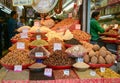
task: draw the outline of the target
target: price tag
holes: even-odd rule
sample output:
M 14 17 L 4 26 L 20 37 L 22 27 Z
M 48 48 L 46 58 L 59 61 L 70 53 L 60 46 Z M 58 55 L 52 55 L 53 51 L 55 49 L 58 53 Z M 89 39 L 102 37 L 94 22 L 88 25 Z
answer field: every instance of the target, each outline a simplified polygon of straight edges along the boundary
M 23 38 L 28 38 L 28 33 L 20 33 L 22 39 Z
M 25 43 L 23 42 L 17 42 L 17 49 L 25 49 Z
M 96 72 L 92 70 L 90 72 L 91 77 L 92 76 L 96 76 Z
M 40 22 L 39 21 L 35 21 L 34 23 L 34 27 L 35 26 L 39 27 L 40 26 Z
M 76 29 L 80 30 L 81 29 L 81 25 L 80 24 L 76 24 L 75 26 L 75 30 Z
M 14 67 L 14 71 L 18 72 L 22 71 L 22 65 L 15 65 Z
M 67 70 L 64 70 L 64 75 L 65 75 L 69 76 L 70 74 L 70 73 L 69 69 L 65 69 Z
M 77 58 L 77 62 L 83 62 L 83 58 Z
M 35 57 L 43 57 L 43 52 L 36 52 L 35 55 Z
M 45 76 L 52 77 L 52 69 L 50 68 L 45 68 L 44 73 Z
M 54 51 L 57 50 L 62 50 L 62 46 L 61 43 L 54 43 Z
M 36 35 L 36 39 L 39 40 L 41 39 L 41 35 Z
M 117 64 L 117 61 L 114 62 Z
M 105 68 L 104 67 L 100 67 L 100 70 L 101 72 L 105 72 Z
M 22 33 L 28 33 L 28 28 L 23 28 L 22 31 Z
M 69 13 L 68 16 L 70 19 L 72 17 L 72 13 Z

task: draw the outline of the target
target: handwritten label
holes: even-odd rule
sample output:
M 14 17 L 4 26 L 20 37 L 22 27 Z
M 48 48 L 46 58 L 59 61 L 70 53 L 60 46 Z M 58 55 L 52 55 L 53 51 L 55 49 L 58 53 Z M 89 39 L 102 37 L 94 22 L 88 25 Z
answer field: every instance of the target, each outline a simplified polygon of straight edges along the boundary
M 50 68 L 45 68 L 44 73 L 45 76 L 52 77 L 52 69 Z
M 22 31 L 22 33 L 28 33 L 28 28 L 23 28 Z
M 72 17 L 72 13 L 69 13 L 68 16 L 70 19 Z
M 43 52 L 36 52 L 35 55 L 35 57 L 43 57 Z
M 100 70 L 101 72 L 105 72 L 105 68 L 104 67 L 100 67 Z
M 34 0 L 12 0 L 13 4 L 13 6 L 19 6 L 28 5 L 32 5 L 33 1 Z
M 23 42 L 17 42 L 17 49 L 25 49 L 25 43 Z
M 40 26 L 40 22 L 39 21 L 35 21 L 34 23 L 34 27 L 35 26 L 39 27 Z
M 80 30 L 81 29 L 81 25 L 80 24 L 76 24 L 75 27 L 75 29 Z
M 91 77 L 92 76 L 96 76 L 96 72 L 92 70 L 90 72 Z
M 36 35 L 36 39 L 39 40 L 41 39 L 41 35 Z
M 64 70 L 64 75 L 65 75 L 69 76 L 70 72 L 69 69 L 65 69 L 67 70 Z
M 28 38 L 28 33 L 20 33 L 22 39 L 23 38 Z
M 61 43 L 54 43 L 54 51 L 57 50 L 62 50 L 62 48 L 61 45 L 62 47 Z
M 15 65 L 14 67 L 14 71 L 18 72 L 22 71 L 22 65 Z

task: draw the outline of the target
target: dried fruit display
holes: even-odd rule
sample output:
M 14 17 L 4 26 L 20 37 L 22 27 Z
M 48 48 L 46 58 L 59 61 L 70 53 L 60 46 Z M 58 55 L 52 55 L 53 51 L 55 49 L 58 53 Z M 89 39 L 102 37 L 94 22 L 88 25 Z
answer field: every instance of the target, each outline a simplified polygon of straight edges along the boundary
M 111 64 L 115 62 L 116 57 L 117 56 L 113 54 L 104 47 L 101 47 L 101 49 L 98 45 L 94 45 L 92 49 L 87 53 L 89 54 L 83 57 L 84 58 L 84 62 L 92 64 Z
M 69 56 L 74 57 L 80 57 L 84 56 L 87 52 L 85 48 L 81 45 L 75 45 L 67 49 L 66 50 L 65 52 L 69 54 Z
M 48 40 L 49 47 L 48 45 L 48 49 L 50 52 L 54 52 L 54 44 L 57 43 L 61 44 L 61 48 L 64 52 L 65 50 L 64 42 L 58 38 L 55 38 L 51 39 L 49 42 Z
M 91 38 L 91 36 L 85 32 L 80 30 L 73 30 L 72 34 L 74 35 L 74 38 L 80 41 L 84 40 L 85 41 L 89 41 Z
M 107 31 L 109 32 L 104 32 L 104 34 L 110 34 L 117 35 L 118 33 L 118 31 L 116 30 L 110 29 L 112 30 Z
M 30 46 L 47 46 L 48 44 L 48 42 L 44 40 L 40 39 L 41 40 L 35 40 L 30 43 Z
M 74 62 L 75 61 L 71 58 L 67 56 L 69 55 L 63 51 L 59 50 L 57 50 L 51 54 L 49 58 L 45 59 L 43 63 L 50 66 L 71 66 Z
M 64 70 L 53 70 L 53 74 L 55 77 L 55 79 L 77 79 L 78 78 L 74 71 L 70 69 L 69 72 L 69 76 L 65 75 L 64 74 Z
M 105 68 L 105 72 L 101 72 L 100 69 L 96 69 L 97 75 L 98 73 L 101 77 L 106 78 L 120 78 L 120 75 L 115 72 L 112 70 L 108 68 Z
M 73 38 L 69 40 L 67 40 L 63 41 L 67 44 L 76 45 L 81 44 L 79 41 Z
M 35 60 L 30 58 L 29 55 L 29 51 L 27 50 L 14 50 L 10 52 L 6 55 L 0 60 L 1 64 L 12 65 L 22 65 L 31 64 L 35 62 Z

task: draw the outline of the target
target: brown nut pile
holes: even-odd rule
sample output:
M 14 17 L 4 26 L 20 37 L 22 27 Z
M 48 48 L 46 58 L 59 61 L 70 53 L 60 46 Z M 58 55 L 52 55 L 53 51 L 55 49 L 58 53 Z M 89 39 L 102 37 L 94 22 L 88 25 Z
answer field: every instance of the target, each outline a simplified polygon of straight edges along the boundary
M 57 50 L 51 54 L 49 58 L 45 59 L 43 63 L 47 65 L 54 66 L 69 66 L 73 64 L 74 62 L 75 61 L 71 58 L 67 56 L 69 55 L 63 51 L 59 50 Z
M 69 76 L 65 75 L 64 74 L 64 70 L 53 70 L 53 73 L 55 77 L 55 79 L 77 79 L 78 78 L 76 74 L 75 74 L 73 70 L 69 70 Z
M 88 63 L 97 64 L 111 64 L 115 62 L 116 57 L 117 56 L 113 54 L 104 47 L 101 47 L 101 49 L 98 45 L 94 45 L 91 51 L 89 51 L 88 55 L 85 55 L 84 58 L 84 62 Z
M 54 38 L 52 39 L 47 43 L 49 44 L 48 49 L 51 53 L 52 52 L 54 51 L 54 43 L 60 43 L 62 46 L 62 50 L 65 51 L 65 49 L 64 42 L 58 38 Z
M 35 62 L 35 60 L 31 59 L 28 54 L 30 52 L 27 50 L 14 50 L 10 52 L 1 59 L 0 61 L 2 64 L 11 65 L 24 65 L 31 64 Z

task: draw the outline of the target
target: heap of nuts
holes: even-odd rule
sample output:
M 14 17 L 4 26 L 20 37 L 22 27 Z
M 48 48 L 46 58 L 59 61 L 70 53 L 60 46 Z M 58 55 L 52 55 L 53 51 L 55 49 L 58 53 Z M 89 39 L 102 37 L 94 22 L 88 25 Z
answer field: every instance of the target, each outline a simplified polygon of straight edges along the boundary
M 35 60 L 30 58 L 28 54 L 29 54 L 29 51 L 27 50 L 14 50 L 10 52 L 0 60 L 1 65 L 2 64 L 11 65 L 24 65 L 31 64 L 35 62 Z
M 69 66 L 73 64 L 74 62 L 74 60 L 72 58 L 68 57 L 68 54 L 61 50 L 57 50 L 51 54 L 49 58 L 45 59 L 43 63 L 47 65 L 54 66 Z

